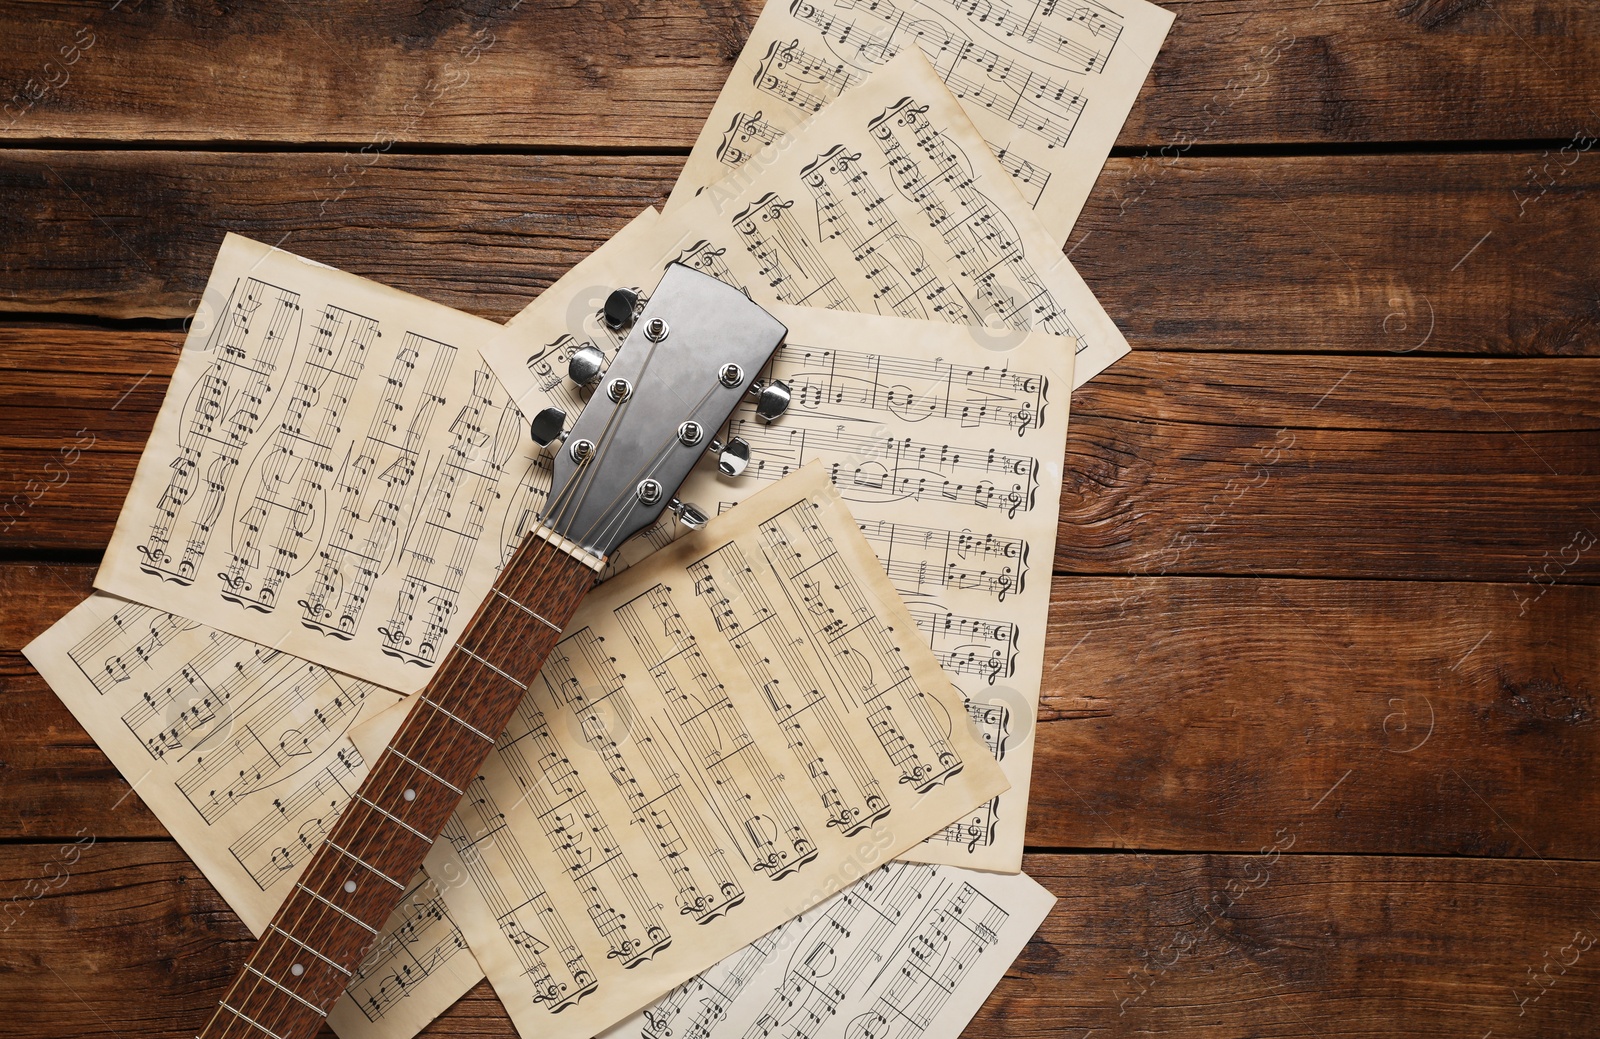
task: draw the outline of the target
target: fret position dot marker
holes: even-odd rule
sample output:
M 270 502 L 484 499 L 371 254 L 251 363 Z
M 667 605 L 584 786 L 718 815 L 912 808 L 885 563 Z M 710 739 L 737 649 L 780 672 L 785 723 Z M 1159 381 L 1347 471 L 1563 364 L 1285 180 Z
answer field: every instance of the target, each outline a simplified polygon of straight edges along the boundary
M 346 893 L 354 893 L 358 887 L 354 880 L 347 880 L 343 886 Z
M 297 977 L 303 975 L 305 969 L 303 965 L 298 963 L 291 965 L 290 972 L 292 975 Z
M 409 788 L 404 791 L 402 796 L 405 801 L 413 801 L 416 797 L 416 791 Z

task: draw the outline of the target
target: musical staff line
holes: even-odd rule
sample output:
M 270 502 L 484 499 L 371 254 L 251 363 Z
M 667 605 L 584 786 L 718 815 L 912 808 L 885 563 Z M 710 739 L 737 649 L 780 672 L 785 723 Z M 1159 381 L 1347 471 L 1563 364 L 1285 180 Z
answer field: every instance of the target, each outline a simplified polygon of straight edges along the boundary
M 1005 452 L 993 447 L 973 449 L 956 444 L 934 444 L 903 437 L 878 437 L 832 429 L 768 426 L 738 414 L 730 423 L 730 432 L 750 442 L 755 457 L 743 477 L 748 480 L 778 480 L 813 460 L 821 460 L 832 483 L 847 500 L 865 502 L 924 501 L 997 512 L 1012 518 L 1035 507 L 1039 476 L 1039 461 L 1032 456 Z

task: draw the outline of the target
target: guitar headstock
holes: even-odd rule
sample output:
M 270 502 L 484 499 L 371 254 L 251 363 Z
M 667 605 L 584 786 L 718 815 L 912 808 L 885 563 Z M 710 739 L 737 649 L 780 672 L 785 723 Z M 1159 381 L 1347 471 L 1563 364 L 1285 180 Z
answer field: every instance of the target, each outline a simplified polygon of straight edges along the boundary
M 750 456 L 744 441 L 721 443 L 715 437 L 745 393 L 758 395 L 757 412 L 770 421 L 788 405 L 788 390 L 782 383 L 761 384 L 756 377 L 786 336 L 787 328 L 734 287 L 676 262 L 669 266 L 608 367 L 599 349 L 589 346 L 572 354 L 569 377 L 596 388 L 570 430 L 560 409 L 547 409 L 532 420 L 533 438 L 541 444 L 555 444 L 551 492 L 541 516 L 542 524 L 586 551 L 603 558 L 670 509 L 687 526 L 701 526 L 707 519 L 699 509 L 674 499 L 680 485 L 704 454 L 716 454 L 723 472 L 737 476 Z M 636 309 L 628 300 L 612 299 L 605 310 L 608 322 Z

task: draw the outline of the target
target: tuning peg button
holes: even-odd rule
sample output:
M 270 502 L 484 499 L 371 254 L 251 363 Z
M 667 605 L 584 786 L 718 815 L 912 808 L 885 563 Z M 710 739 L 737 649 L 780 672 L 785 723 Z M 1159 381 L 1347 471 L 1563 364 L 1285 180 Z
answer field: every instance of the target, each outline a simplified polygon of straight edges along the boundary
M 609 294 L 603 306 L 602 316 L 607 327 L 614 331 L 620 331 L 633 323 L 639 296 L 638 292 L 625 288 L 618 288 Z
M 599 380 L 605 365 L 605 357 L 602 351 L 592 344 L 587 344 L 574 351 L 568 361 L 568 375 L 571 380 L 581 386 L 591 385 Z
M 555 441 L 563 440 L 566 435 L 565 429 L 567 416 L 564 410 L 558 407 L 549 407 L 538 413 L 531 422 L 531 437 L 540 447 L 544 447 Z
M 771 422 L 785 413 L 791 403 L 791 391 L 788 384 L 780 380 L 773 380 L 769 382 L 758 381 L 751 384 L 750 391 L 757 399 L 755 409 L 758 417 L 767 422 Z
M 750 460 L 751 450 L 749 443 L 740 437 L 731 437 L 725 445 L 719 440 L 713 439 L 708 446 L 708 453 L 717 455 L 719 471 L 724 475 L 732 477 L 740 476 L 745 470 Z
M 668 509 L 682 525 L 692 530 L 700 530 L 709 522 L 709 518 L 705 512 L 693 504 L 680 501 L 675 498 L 669 502 Z

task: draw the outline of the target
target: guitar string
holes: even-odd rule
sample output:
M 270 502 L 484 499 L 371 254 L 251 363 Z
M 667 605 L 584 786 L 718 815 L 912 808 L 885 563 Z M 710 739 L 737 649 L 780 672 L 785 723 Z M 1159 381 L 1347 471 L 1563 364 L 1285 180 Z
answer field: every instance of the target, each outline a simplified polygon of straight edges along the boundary
M 665 462 L 665 450 L 670 444 L 675 435 L 669 435 L 663 439 L 661 446 L 657 453 L 655 461 L 642 468 L 635 475 L 648 469 L 652 470 L 656 469 Z M 535 578 L 535 583 L 547 575 L 552 567 L 555 559 L 560 557 L 551 556 L 546 562 L 544 567 Z M 386 800 L 392 793 L 389 784 L 392 780 L 399 777 L 386 777 L 384 784 L 384 790 L 378 794 L 379 797 Z M 319 928 L 325 920 L 329 918 L 330 909 L 323 909 L 319 907 L 317 911 L 318 918 L 315 922 Z M 563 505 L 560 500 L 568 495 L 577 484 L 569 481 L 568 485 L 566 486 L 558 497 L 558 505 Z M 699 411 L 714 390 L 707 392 L 696 405 L 691 414 L 698 414 Z M 245 994 L 244 1002 L 248 1003 L 249 998 L 260 986 L 261 982 L 252 980 L 252 989 Z M 366 865 L 365 861 L 361 856 L 351 855 L 362 868 L 368 871 L 377 872 Z M 304 918 L 302 914 L 302 919 L 291 926 L 285 933 L 291 934 L 299 930 Z M 234 986 L 231 987 L 228 995 L 224 997 L 223 1001 L 232 996 L 233 991 L 237 989 L 238 983 L 244 979 L 241 977 L 236 979 Z M 275 953 L 265 966 L 270 970 L 275 967 L 277 957 Z M 595 524 L 585 531 L 583 536 L 586 537 L 594 531 L 594 526 L 599 524 L 601 520 L 597 519 Z M 530 545 L 537 546 L 537 542 L 530 536 L 525 542 L 523 547 Z M 614 498 L 612 503 L 607 506 L 607 509 L 602 512 L 602 519 L 610 510 L 615 503 L 617 499 Z M 351 881 L 355 879 L 353 875 L 346 875 L 341 884 Z M 213 1020 L 221 1012 L 222 1008 L 220 1001 L 219 1005 L 213 1016 Z M 371 847 L 363 849 L 363 854 L 370 856 L 371 852 Z M 385 846 L 387 849 L 387 844 L 392 842 L 394 834 L 390 833 L 388 841 Z M 437 746 L 437 738 L 430 745 L 430 750 Z M 245 1022 L 252 1027 L 260 1027 L 255 1025 L 253 1021 Z M 263 971 L 262 980 L 269 980 Z M 525 693 L 528 687 L 524 685 L 523 689 Z M 351 869 L 354 870 L 356 864 L 352 864 Z M 622 518 L 620 516 L 617 522 L 620 523 Z M 341 990 L 339 994 L 342 995 L 344 990 Z M 375 838 L 382 835 L 374 835 Z M 324 851 L 326 849 L 318 849 Z
M 592 483 L 592 480 L 582 480 L 581 478 L 589 468 L 589 460 L 595 457 L 590 455 L 590 459 L 585 459 L 574 476 L 558 493 L 557 497 L 546 510 L 546 515 L 555 521 L 554 525 L 547 523 L 548 527 L 556 533 L 563 533 L 558 526 L 563 524 L 563 514 L 575 488 L 581 483 Z M 206 1028 L 210 1028 L 211 1024 L 219 1017 L 224 1009 L 224 1004 L 236 994 L 240 994 L 240 987 L 245 979 L 246 975 L 250 975 L 251 981 L 249 990 L 244 992 L 242 1000 L 246 1005 L 250 1004 L 250 999 L 261 989 L 262 981 L 268 981 L 268 977 L 257 977 L 250 972 L 241 971 L 229 987 L 211 1016 L 211 1020 L 206 1023 Z M 313 906 L 307 905 L 293 922 L 288 922 L 283 929 L 286 935 L 299 935 L 307 921 L 307 911 L 315 910 L 315 918 L 312 922 L 312 930 L 320 930 L 329 921 L 334 918 L 331 914 L 336 913 L 336 909 L 331 908 L 325 908 L 321 905 Z M 338 879 L 339 887 L 349 882 L 355 881 L 355 869 L 359 866 L 365 871 L 376 873 L 376 869 L 366 867 L 366 858 L 373 858 L 373 841 L 365 847 L 360 848 L 360 853 L 351 852 L 355 859 L 349 866 L 349 872 L 341 879 L 337 877 L 325 877 L 325 879 Z M 264 974 L 277 973 L 278 967 L 278 954 L 285 950 L 288 945 L 285 940 L 283 947 L 267 958 L 267 962 L 258 967 Z M 608 448 L 614 440 L 611 430 L 623 408 L 618 408 L 611 416 L 602 432 L 602 439 Z M 390 785 L 398 776 L 386 776 L 382 782 L 382 789 L 376 793 L 376 799 L 386 803 L 394 793 Z M 534 578 L 533 584 L 534 588 L 538 587 L 554 567 L 557 556 L 551 556 L 546 559 L 543 569 Z M 443 733 L 451 731 L 446 728 L 441 728 L 429 742 L 429 746 L 418 755 L 425 758 L 430 757 L 429 752 L 438 748 L 438 744 L 443 737 Z M 450 683 L 437 698 L 443 700 L 452 693 L 458 692 L 459 676 L 453 676 Z M 532 531 L 523 541 L 522 546 L 518 546 L 517 556 L 522 556 L 522 551 L 532 544 L 536 545 L 540 541 L 548 541 L 534 538 Z M 254 1025 L 253 1021 L 245 1020 L 235 1011 L 233 1020 L 241 1020 L 251 1028 L 266 1031 L 262 1026 Z M 331 855 L 331 850 L 323 843 L 318 849 L 318 857 L 327 858 Z M 395 832 L 390 831 L 383 849 L 385 853 L 394 844 Z M 302 875 L 302 885 L 306 879 L 310 879 L 309 875 L 312 871 L 312 866 L 307 863 L 307 868 Z M 291 968 L 293 966 L 294 954 L 290 953 Z M 313 880 L 311 884 L 306 884 L 307 889 L 317 884 Z M 314 862 L 320 869 L 321 863 L 317 863 L 317 856 L 314 856 Z M 434 693 L 435 691 L 428 688 L 423 693 Z M 346 856 L 342 855 L 338 857 L 343 861 Z M 406 877 L 406 882 L 410 882 L 410 877 Z M 253 962 L 245 961 L 253 967 Z M 651 355 L 654 351 L 654 347 L 651 347 Z M 526 693 L 526 684 L 522 691 Z M 360 794 L 360 788 L 357 788 L 357 794 Z M 227 1026 L 224 1026 L 224 1034 L 227 1030 Z M 648 365 L 648 357 L 646 357 L 646 365 Z M 566 520 L 569 525 L 571 520 Z M 378 757 L 381 763 L 382 757 Z M 336 874 L 336 870 L 330 872 Z M 499 632 L 495 632 L 498 637 Z M 374 833 L 374 837 L 379 835 Z
M 345 884 L 358 879 L 358 868 L 363 872 L 377 872 L 366 865 L 366 860 L 372 857 L 378 841 L 386 837 L 382 850 L 386 851 L 397 835 L 392 831 L 386 834 L 381 830 L 365 838 L 365 845 L 358 851 L 352 850 L 352 855 L 356 861 L 348 863 L 349 869 L 341 877 L 336 867 L 327 871 L 320 884 L 311 877 L 313 866 L 321 866 L 320 858 L 331 862 L 333 853 L 325 840 L 318 846 L 316 855 L 299 881 L 308 891 L 322 887 L 329 880 L 336 880 L 335 897 Z M 297 954 L 287 949 L 291 942 L 286 941 L 267 958 L 266 963 L 256 966 L 253 956 L 246 964 L 264 973 L 259 977 L 248 971 L 241 970 L 228 990 L 221 999 L 207 1027 L 224 1011 L 224 1005 L 237 994 L 242 994 L 241 1003 L 248 1005 L 251 998 L 260 991 L 264 982 L 283 983 L 271 976 L 281 971 L 279 955 L 288 950 L 291 969 L 296 961 Z M 322 929 L 328 921 L 336 919 L 337 910 L 319 903 L 314 906 L 308 903 L 292 922 L 287 922 L 279 929 L 299 942 L 308 922 L 313 933 Z M 395 769 L 393 774 L 384 776 L 381 782 L 382 789 L 374 792 L 373 803 L 388 803 L 393 797 L 393 785 L 402 770 Z M 465 671 L 459 670 L 451 676 L 445 690 L 437 691 L 427 688 L 417 695 L 436 695 L 441 702 L 458 690 Z M 529 533 L 524 539 L 512 561 L 518 568 L 525 563 L 523 553 L 533 547 L 550 543 Z M 419 752 L 414 748 L 410 748 L 420 758 L 427 760 L 431 758 L 430 752 L 436 750 L 447 731 L 454 733 L 449 727 L 440 729 L 431 736 L 426 747 Z M 535 586 L 551 572 L 558 557 L 553 554 L 543 561 L 543 566 L 534 577 Z M 243 1022 L 251 1028 L 268 1031 L 263 1027 L 246 1018 Z M 250 987 L 241 993 L 240 988 L 247 975 L 250 980 Z M 347 857 L 341 854 L 338 859 L 347 861 Z M 307 948 L 316 948 L 307 941 Z M 341 988 L 339 995 L 343 995 L 345 990 Z M 235 1020 L 240 1018 L 235 1010 Z M 229 1029 L 224 1025 L 223 1034 Z M 316 901 L 308 898 L 307 903 Z M 313 911 L 316 918 L 310 918 Z M 393 743 L 384 750 L 391 749 Z M 559 547 L 550 545 L 558 551 Z
M 314 932 L 321 929 L 329 920 L 335 919 L 335 909 L 318 904 L 314 906 L 308 904 L 292 922 L 287 922 L 281 930 L 298 940 L 304 926 L 309 922 Z M 250 988 L 242 992 L 241 1002 L 248 1004 L 251 997 L 257 994 L 266 978 L 258 977 L 247 971 L 241 970 L 219 1002 L 206 1026 L 208 1029 L 223 1012 L 225 1004 L 237 994 L 241 994 L 240 987 L 248 975 L 250 979 Z M 339 890 L 346 883 L 357 879 L 354 872 L 358 865 L 366 871 L 366 859 L 373 857 L 373 852 L 377 847 L 376 842 L 382 834 L 375 834 L 365 839 L 367 843 L 358 853 L 351 851 L 356 861 L 349 864 L 351 872 L 339 879 Z M 311 876 L 313 866 L 320 866 L 318 858 L 327 857 L 331 861 L 331 852 L 325 839 L 317 848 L 312 861 L 303 873 L 299 882 L 308 889 L 321 886 Z M 450 677 L 449 683 L 442 691 L 425 687 L 418 695 L 435 695 L 442 701 L 452 694 L 459 691 L 458 687 L 463 674 L 459 671 Z M 287 949 L 289 942 L 282 943 L 283 947 L 269 956 L 266 963 L 256 967 L 253 956 L 247 961 L 247 965 L 263 971 L 263 975 L 277 973 L 279 953 Z M 548 544 L 545 539 L 535 537 L 532 531 L 523 540 L 509 565 L 521 565 L 524 551 L 541 543 Z M 431 757 L 430 752 L 436 750 L 446 731 L 454 731 L 443 727 L 431 737 L 427 746 L 417 755 L 427 760 Z M 553 555 L 545 559 L 543 567 L 534 577 L 533 586 L 537 587 L 550 573 L 558 557 Z M 376 799 L 385 803 L 392 797 L 393 791 L 391 784 L 397 776 L 385 776 L 383 780 L 383 789 L 376 792 Z M 563 499 L 576 485 L 575 481 L 570 481 L 557 496 L 553 505 L 559 507 Z M 245 1024 L 265 1032 L 267 1030 L 246 1019 Z M 383 849 L 387 850 L 395 835 L 390 833 Z M 333 878 L 332 874 L 337 870 L 330 870 L 330 876 L 324 876 L 323 882 Z M 295 954 L 290 952 L 291 969 L 295 961 Z M 240 1019 L 237 1011 L 234 1011 L 234 1020 Z M 315 919 L 310 919 L 311 911 L 315 911 Z M 446 664 L 454 653 L 446 656 Z M 411 878 L 407 877 L 404 883 L 409 883 Z M 224 1035 L 227 1031 L 227 1026 L 223 1027 Z M 362 789 L 358 785 L 357 794 Z M 340 855 L 341 861 L 347 857 Z M 418 748 L 410 748 L 415 752 Z M 382 762 L 382 754 L 378 760 Z M 339 994 L 344 994 L 342 988 Z M 391 748 L 386 746 L 385 751 Z
M 593 455 L 580 466 L 580 472 L 587 470 L 589 461 L 597 462 L 616 440 L 612 432 L 612 427 L 631 401 L 631 395 L 627 401 L 622 402 L 623 406 L 615 409 L 606 426 L 602 431 L 601 438 L 605 446 L 603 450 Z M 566 510 L 568 502 L 563 500 L 568 498 L 579 482 L 576 478 L 579 474 L 575 472 L 574 476 L 558 494 L 556 499 L 546 511 L 547 517 L 555 519 L 557 523 L 561 522 L 561 516 Z M 669 448 L 672 440 L 676 438 L 676 432 L 674 431 L 663 438 L 656 455 L 657 460 L 644 466 L 634 474 L 635 478 L 649 468 L 652 472 L 665 462 L 664 451 Z M 247 972 L 241 971 L 227 992 L 222 998 L 212 1016 L 208 1021 L 206 1027 L 210 1026 L 222 1012 L 224 1003 L 236 993 Z M 581 537 L 586 538 L 594 532 L 594 528 L 599 525 L 610 512 L 626 491 L 627 487 L 625 482 L 623 491 L 616 496 L 602 511 L 600 516 Z M 367 865 L 364 856 L 370 856 L 375 846 L 371 844 L 362 848 L 362 855 L 353 854 L 348 857 L 356 859 L 351 865 L 352 872 L 358 864 L 365 872 L 378 872 Z M 535 577 L 534 583 L 536 587 L 549 574 L 557 557 L 553 555 L 546 559 L 542 570 Z M 329 913 L 337 911 L 331 908 L 318 908 L 314 929 L 319 929 L 330 917 Z M 248 1003 L 249 999 L 260 987 L 261 981 L 270 980 L 264 970 L 260 980 L 252 980 L 250 990 L 245 993 L 245 999 L 241 1001 Z M 378 797 L 386 802 L 392 794 L 390 784 L 397 776 L 384 777 L 384 789 L 378 792 Z M 638 376 L 641 381 L 655 355 L 655 344 L 652 345 Z M 700 409 L 715 391 L 715 384 L 703 396 L 691 411 L 691 415 L 697 415 Z M 284 929 L 285 934 L 294 935 L 305 921 L 305 912 L 288 928 Z M 519 548 L 518 555 L 528 546 L 537 544 L 530 531 L 530 536 L 526 537 L 523 543 Z M 458 679 L 453 676 L 450 685 L 441 696 L 457 691 L 456 686 Z M 273 953 L 264 966 L 270 970 L 274 967 L 277 959 L 277 953 Z M 340 882 L 340 889 L 344 884 L 354 881 L 357 877 L 352 873 L 345 876 Z M 318 857 L 329 854 L 324 838 L 324 842 L 318 849 Z M 546 525 L 565 538 L 567 533 L 562 533 L 554 523 L 550 523 L 547 519 Z M 428 750 L 436 749 L 440 738 L 436 736 L 429 744 Z M 592 485 L 592 480 L 584 481 L 583 495 L 585 496 Z M 392 843 L 395 836 L 391 833 L 385 843 L 384 850 Z M 579 496 L 573 508 L 581 508 L 583 496 Z M 309 863 L 303 878 L 312 871 Z M 252 1021 L 246 1021 L 254 1028 L 261 1028 Z M 623 517 L 619 517 L 617 523 L 623 522 Z M 254 967 L 251 961 L 247 959 L 247 964 Z M 372 839 L 376 840 L 380 835 L 375 834 Z M 430 688 L 423 692 L 434 692 Z M 524 685 L 523 689 L 525 693 L 528 686 Z M 347 858 L 341 854 L 340 859 Z M 356 794 L 360 793 L 359 785 Z M 323 1013 L 322 1017 L 326 1018 L 326 1013 Z M 344 989 L 338 994 L 343 995 Z M 386 746 L 385 751 L 391 749 Z M 235 1018 L 239 1016 L 235 1011 Z M 380 754 L 380 763 L 383 758 Z M 315 856 L 312 863 L 316 862 Z M 410 878 L 406 878 L 408 884 Z M 305 885 L 308 889 L 311 885 Z
M 656 473 L 668 461 L 672 441 L 677 439 L 676 434 L 666 437 L 656 452 L 653 460 L 640 467 L 601 513 L 601 517 L 594 524 L 598 526 L 626 494 L 629 482 L 636 484 L 643 477 L 654 477 Z M 625 511 L 618 514 L 614 522 L 607 522 L 607 529 L 603 531 L 601 540 L 609 540 L 616 528 L 626 521 L 627 515 Z M 690 420 L 697 420 L 700 411 L 715 391 L 715 387 L 705 393 L 690 411 Z
M 581 461 L 573 477 L 561 491 L 557 493 L 555 499 L 547 504 L 543 524 L 559 534 L 558 526 L 561 522 L 560 516 L 565 510 L 566 502 L 577 485 L 579 479 L 587 470 L 589 462 L 593 459 L 593 455 Z M 223 1004 L 236 993 L 247 972 L 241 971 L 227 991 L 221 999 L 206 1027 L 210 1026 L 223 1011 Z M 308 912 L 313 908 L 308 905 L 295 920 L 284 929 L 286 934 L 296 934 L 307 921 Z M 601 434 L 601 439 L 606 442 L 608 447 L 612 441 L 611 430 L 623 408 L 618 408 L 613 412 Z M 369 843 L 366 847 L 362 847 L 360 855 L 352 854 L 356 861 L 350 864 L 352 871 L 358 864 L 366 868 L 365 857 L 371 857 L 376 843 Z M 438 692 L 430 688 L 425 688 L 421 694 L 436 693 L 442 701 L 450 694 L 458 691 L 456 687 L 458 676 L 452 676 L 450 685 Z M 331 916 L 332 908 L 315 907 L 316 919 L 312 922 L 315 930 L 320 928 Z M 301 883 L 310 878 L 313 865 L 320 865 L 318 860 L 327 850 L 326 843 L 317 849 L 312 861 L 302 875 Z M 534 578 L 535 588 L 548 575 L 554 564 L 554 556 L 546 560 L 544 568 Z M 431 740 L 427 748 L 423 749 L 419 756 L 428 757 L 429 751 L 436 750 L 443 732 L 451 730 L 441 729 Z M 535 543 L 530 531 L 530 535 L 525 537 L 517 552 L 513 557 L 513 562 L 517 562 L 526 548 Z M 387 801 L 392 792 L 388 785 L 394 777 L 384 777 L 384 789 L 378 795 L 379 799 Z M 244 993 L 245 998 L 241 1001 L 247 1003 L 249 999 L 261 985 L 261 981 L 253 979 L 249 990 Z M 275 969 L 278 953 L 274 953 L 264 965 L 269 971 Z M 646 358 L 646 368 L 656 347 L 653 342 Z M 347 875 L 340 884 L 341 889 L 344 883 L 354 880 L 354 876 Z M 389 840 L 392 844 L 394 835 L 390 833 Z M 368 840 L 373 841 L 377 840 L 377 834 Z M 249 965 L 254 966 L 253 962 L 247 961 Z M 360 794 L 360 785 L 356 794 Z M 383 849 L 387 851 L 387 843 Z M 449 660 L 448 654 L 446 660 L 447 664 Z M 391 749 L 386 746 L 385 751 Z M 382 761 L 381 754 L 378 761 Z M 291 955 L 291 961 L 295 958 Z M 254 1026 L 253 1022 L 247 1022 Z
M 676 436 L 675 432 L 663 437 L 656 456 L 657 460 L 640 467 L 628 481 L 624 481 L 619 491 L 601 512 L 600 516 L 582 536 L 586 538 L 594 532 L 594 527 L 600 524 L 610 512 L 627 493 L 630 484 L 636 483 L 640 477 L 647 474 L 653 476 L 665 461 L 663 454 L 671 445 Z M 720 384 L 720 380 L 713 383 L 689 411 L 689 418 L 693 420 Z M 654 355 L 654 346 L 647 355 L 637 378 L 641 384 Z M 614 419 L 632 398 L 631 397 L 612 413 Z M 619 515 L 615 523 L 619 526 L 626 520 L 625 515 Z M 771 363 L 771 352 L 760 367 L 764 368 Z M 747 386 L 738 393 L 740 398 L 751 388 Z M 575 508 L 581 508 L 583 497 L 576 502 Z M 723 423 L 718 426 L 719 433 L 721 431 Z M 584 497 L 589 490 L 585 487 Z M 730 418 L 733 409 L 730 407 Z M 737 400 L 733 407 L 737 408 Z M 776 352 L 776 346 L 772 352 Z
M 644 475 L 653 476 L 667 458 L 673 441 L 679 438 L 674 432 L 664 437 L 651 461 L 642 466 L 627 480 L 623 482 L 620 490 L 604 508 L 599 516 L 583 536 L 587 539 L 603 521 L 609 528 L 611 523 L 605 519 Z M 695 421 L 700 411 L 715 391 L 714 384 L 690 410 L 688 418 Z M 617 526 L 626 521 L 626 512 L 618 515 L 615 522 Z M 611 533 L 608 529 L 602 532 L 602 540 L 609 539 Z
M 630 407 L 635 395 L 631 392 L 613 411 L 599 437 L 605 446 L 589 455 L 598 465 L 615 440 L 609 436 L 612 427 Z M 646 339 L 650 344 L 635 380 L 637 385 L 641 386 L 660 344 L 665 338 L 659 341 L 652 340 L 646 335 Z M 587 486 L 573 504 L 574 513 L 581 508 L 588 492 Z M 592 529 L 583 533 L 585 537 L 592 533 Z

